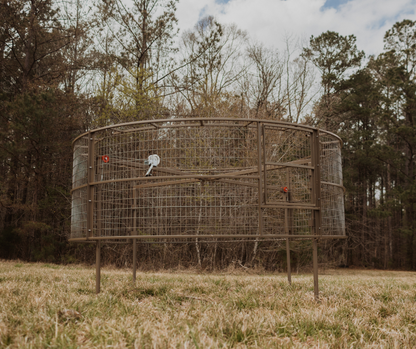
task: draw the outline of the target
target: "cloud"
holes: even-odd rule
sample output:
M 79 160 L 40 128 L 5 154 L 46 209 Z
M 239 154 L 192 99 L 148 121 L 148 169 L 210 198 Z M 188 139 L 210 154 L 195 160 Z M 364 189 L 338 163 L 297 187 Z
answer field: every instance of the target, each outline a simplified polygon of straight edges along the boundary
M 405 19 L 416 20 L 416 0 L 354 0 L 289 0 L 285 1 L 267 0 L 197 0 L 180 0 L 177 13 L 180 28 L 184 30 L 192 28 L 201 17 L 207 15 L 213 15 L 223 24 L 235 23 L 240 29 L 245 30 L 252 39 L 264 42 L 268 46 L 284 49 L 284 37 L 290 34 L 294 37 L 303 37 L 309 39 L 311 35 L 317 36 L 328 30 L 335 31 L 343 35 L 355 34 L 357 38 L 357 46 L 368 54 L 379 54 L 383 49 L 383 37 L 386 30 L 390 29 L 395 22 Z

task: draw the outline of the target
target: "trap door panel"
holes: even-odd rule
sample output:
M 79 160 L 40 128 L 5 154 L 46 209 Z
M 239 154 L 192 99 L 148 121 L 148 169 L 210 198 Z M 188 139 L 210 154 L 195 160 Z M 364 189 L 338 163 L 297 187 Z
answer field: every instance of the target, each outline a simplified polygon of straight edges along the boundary
M 265 204 L 280 203 L 301 206 L 310 206 L 314 204 L 312 196 L 312 176 L 314 168 L 312 161 L 312 130 L 298 129 L 294 127 L 280 127 L 265 125 L 263 127 L 263 162 L 265 198 Z
M 262 163 L 264 183 L 264 208 L 265 230 L 270 233 L 297 234 L 312 234 L 314 225 L 314 211 L 317 210 L 315 197 L 314 172 L 317 167 L 316 160 L 313 156 L 314 149 L 313 136 L 313 130 L 302 129 L 291 126 L 279 127 L 265 124 L 262 131 L 263 135 L 263 152 Z

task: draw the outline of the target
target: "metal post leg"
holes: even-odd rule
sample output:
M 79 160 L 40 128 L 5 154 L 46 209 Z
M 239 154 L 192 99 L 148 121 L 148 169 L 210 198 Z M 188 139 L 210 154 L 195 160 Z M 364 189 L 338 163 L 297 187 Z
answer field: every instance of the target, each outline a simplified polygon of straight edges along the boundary
M 100 256 L 101 252 L 100 241 L 98 240 L 96 244 L 96 292 L 97 294 L 100 293 L 100 261 L 101 263 Z
M 289 239 L 290 238 L 286 239 L 286 243 L 287 259 L 287 263 L 288 281 L 290 285 L 291 283 L 291 270 L 290 253 L 290 248 Z
M 313 239 L 313 266 L 314 286 L 314 290 L 315 300 L 318 301 L 319 299 L 319 295 L 318 276 L 318 258 L 317 243 L 317 239 Z
M 133 281 L 135 284 L 136 280 L 136 276 L 137 260 L 137 239 L 133 239 Z

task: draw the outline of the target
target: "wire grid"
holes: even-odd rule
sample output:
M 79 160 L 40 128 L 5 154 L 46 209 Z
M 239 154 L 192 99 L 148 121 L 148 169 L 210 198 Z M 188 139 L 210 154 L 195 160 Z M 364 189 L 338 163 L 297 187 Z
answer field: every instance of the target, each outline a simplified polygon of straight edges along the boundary
M 321 184 L 321 201 L 322 229 L 324 235 L 345 235 L 345 223 L 344 202 L 343 198 L 344 194 L 343 188 L 325 184 Z
M 321 147 L 320 152 L 321 160 L 321 181 L 341 185 L 343 184 L 342 169 L 341 148 L 341 144 L 339 140 L 333 136 L 329 135 L 321 134 L 320 137 L 320 141 Z
M 213 181 L 204 181 L 202 182 L 153 188 L 139 189 L 137 204 L 137 227 L 136 234 L 141 235 L 166 235 L 189 234 L 203 235 L 224 234 L 256 234 L 258 229 L 258 207 L 257 203 L 258 189 Z
M 312 200 L 311 194 L 312 188 L 311 178 L 312 178 L 310 169 L 299 168 L 280 166 L 281 167 L 270 166 L 266 166 L 266 203 L 281 202 L 285 202 L 307 204 L 312 204 L 311 200 Z M 287 188 L 287 193 L 284 192 L 283 188 Z
M 199 235 L 203 236 L 229 234 L 251 234 L 255 237 L 259 232 L 259 203 L 258 180 L 252 177 L 258 175 L 257 122 L 247 128 L 231 119 L 226 126 L 213 125 L 209 122 L 194 121 L 157 123 L 107 129 L 94 133 L 94 201 L 93 236 L 110 237 L 136 235 Z M 322 216 L 323 232 L 327 235 L 344 235 L 342 188 L 328 184 L 342 185 L 342 170 L 340 166 L 340 144 L 337 138 L 321 133 L 321 155 L 322 191 Z M 264 126 L 261 152 L 263 161 L 274 163 L 288 163 L 311 166 L 311 131 L 278 127 Z M 264 204 L 272 203 L 311 204 L 311 169 L 277 165 L 266 165 L 265 200 Z M 81 137 L 74 144 L 74 164 L 71 238 L 86 237 L 87 205 L 87 163 L 88 137 Z M 262 208 L 264 234 L 288 234 L 299 235 L 312 234 L 313 218 L 312 209 L 286 208 Z M 159 154 L 161 163 L 153 169 L 152 177 L 144 177 L 149 167 L 143 162 L 152 154 Z M 183 176 L 222 174 L 233 178 L 215 178 L 202 181 L 196 178 L 183 178 Z M 288 187 L 288 194 L 281 191 L 282 187 Z
M 299 164 L 302 164 L 302 159 L 306 162 L 310 162 L 311 154 L 311 142 L 310 131 L 304 130 L 295 130 L 290 128 L 286 128 L 273 126 L 264 126 L 265 158 L 266 162 L 279 163 L 289 163 L 295 161 Z
M 288 234 L 296 236 L 297 235 L 312 235 L 312 210 L 308 209 L 278 208 L 266 208 L 263 212 L 265 234 Z
M 116 132 L 112 130 L 107 130 L 96 136 L 97 140 L 95 147 L 98 171 L 97 172 L 97 180 L 108 180 L 144 176 L 149 167 L 143 163 L 150 154 L 157 154 L 162 160 L 161 164 L 153 172 L 153 176 L 175 175 L 174 170 L 185 171 L 191 171 L 198 174 L 217 174 L 250 166 L 256 166 L 257 160 L 255 149 L 256 136 L 252 129 L 241 127 L 198 127 L 171 128 L 145 128 L 131 132 Z M 109 156 L 109 162 L 105 163 L 100 159 L 105 155 Z
M 88 137 L 83 137 L 78 139 L 73 149 L 73 172 L 72 177 L 73 189 L 81 186 L 87 184 L 87 177 L 88 145 Z
M 71 213 L 72 211 L 71 218 L 71 237 L 75 238 L 86 237 L 87 225 L 87 188 L 85 187 L 80 189 L 74 190 L 72 194 Z
M 76 189 L 87 184 L 88 141 L 88 137 L 84 136 L 77 140 L 78 141 L 74 144 L 73 153 L 73 163 L 72 184 L 72 188 L 75 189 L 72 194 L 71 213 L 71 237 L 84 237 L 87 227 L 87 187 Z
M 312 205 L 312 183 L 311 185 L 312 174 L 311 169 L 299 168 L 287 166 L 266 165 L 266 181 L 265 185 L 266 189 L 266 204 L 279 203 L 283 205 L 290 204 Z M 271 126 L 264 126 L 264 134 L 265 162 L 274 164 L 279 163 L 287 163 L 292 165 L 311 166 L 311 131 L 307 130 L 297 130 L 290 128 Z M 312 210 L 308 209 L 294 209 L 287 205 L 286 209 L 270 208 L 265 209 L 263 213 L 265 234 L 277 234 L 308 235 L 312 235 Z
M 344 195 L 342 171 L 341 146 L 340 140 L 329 134 L 324 134 L 320 133 L 320 140 L 321 184 L 321 203 L 322 229 L 324 234 L 329 235 L 345 235 L 345 220 Z

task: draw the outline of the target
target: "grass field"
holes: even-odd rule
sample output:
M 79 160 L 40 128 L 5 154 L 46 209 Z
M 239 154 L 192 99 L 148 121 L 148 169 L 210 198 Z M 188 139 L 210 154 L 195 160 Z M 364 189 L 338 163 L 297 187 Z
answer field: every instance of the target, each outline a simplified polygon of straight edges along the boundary
M 221 274 L 200 274 L 187 272 L 163 273 L 139 273 L 136 285 L 132 284 L 131 271 L 103 268 L 102 273 L 102 294 L 95 295 L 95 271 L 93 267 L 77 266 L 63 266 L 0 261 L 0 348 L 36 348 L 217 348 L 230 347 L 277 348 L 416 348 L 416 273 L 348 270 L 344 271 L 326 270 L 320 277 L 321 302 L 316 304 L 313 295 L 312 275 L 293 275 L 291 287 L 283 274 L 254 275 L 232 272 Z

